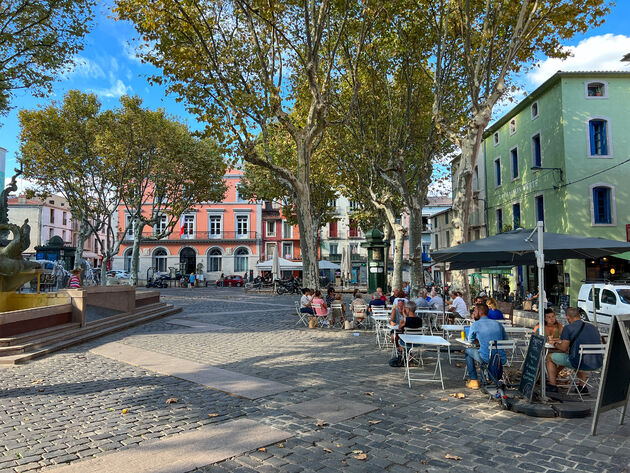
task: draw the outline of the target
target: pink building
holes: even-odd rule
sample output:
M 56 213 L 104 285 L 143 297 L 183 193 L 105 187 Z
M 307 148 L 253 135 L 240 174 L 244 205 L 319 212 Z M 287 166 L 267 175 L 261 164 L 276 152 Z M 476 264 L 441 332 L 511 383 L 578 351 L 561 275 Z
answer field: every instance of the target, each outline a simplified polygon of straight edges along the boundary
M 143 241 L 140 246 L 140 264 L 139 278 L 144 279 L 150 267 L 162 273 L 172 268 L 187 273 L 194 272 L 200 263 L 206 278 L 213 281 L 222 275 L 253 273 L 261 252 L 261 205 L 242 199 L 238 194 L 238 187 L 243 173 L 238 170 L 230 170 L 224 177 L 228 188 L 223 201 L 219 203 L 199 203 L 182 215 L 180 222 L 182 228 L 174 230 L 170 236 L 161 240 Z M 133 236 L 130 220 L 126 214 L 125 207 L 121 206 L 118 212 L 119 229 L 127 233 L 118 257 L 114 259 L 113 269 L 129 270 L 131 266 L 132 244 Z M 148 236 L 154 232 L 146 227 L 142 233 Z

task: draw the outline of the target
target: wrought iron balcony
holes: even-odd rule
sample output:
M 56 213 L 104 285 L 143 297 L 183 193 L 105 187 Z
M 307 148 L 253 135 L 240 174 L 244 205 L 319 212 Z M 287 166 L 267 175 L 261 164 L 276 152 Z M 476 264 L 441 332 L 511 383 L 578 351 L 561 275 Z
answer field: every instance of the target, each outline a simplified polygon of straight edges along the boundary
M 185 232 L 180 235 L 178 231 L 175 231 L 168 236 L 161 238 L 157 238 L 158 232 L 142 232 L 141 236 L 143 243 L 149 243 L 153 242 L 166 243 L 197 242 L 228 241 L 255 241 L 257 238 L 257 232 L 253 231 L 249 232 L 242 232 L 226 231 L 217 233 L 205 231 Z M 133 241 L 133 234 L 130 232 L 125 232 L 124 241 Z M 119 237 L 121 236 L 123 232 L 119 232 Z

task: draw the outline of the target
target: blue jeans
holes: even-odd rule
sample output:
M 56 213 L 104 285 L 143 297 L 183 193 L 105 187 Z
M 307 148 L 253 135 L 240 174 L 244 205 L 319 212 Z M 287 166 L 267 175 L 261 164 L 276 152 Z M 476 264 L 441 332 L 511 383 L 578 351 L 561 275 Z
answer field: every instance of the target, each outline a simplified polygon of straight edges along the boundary
M 315 315 L 313 309 L 309 307 L 303 307 L 305 308 L 301 308 L 300 311 L 302 313 L 307 313 L 311 315 Z
M 482 363 L 485 363 L 482 359 L 478 349 L 474 348 L 467 348 L 465 351 L 465 355 L 468 373 L 471 380 L 477 380 L 477 373 L 475 363 L 475 361 Z

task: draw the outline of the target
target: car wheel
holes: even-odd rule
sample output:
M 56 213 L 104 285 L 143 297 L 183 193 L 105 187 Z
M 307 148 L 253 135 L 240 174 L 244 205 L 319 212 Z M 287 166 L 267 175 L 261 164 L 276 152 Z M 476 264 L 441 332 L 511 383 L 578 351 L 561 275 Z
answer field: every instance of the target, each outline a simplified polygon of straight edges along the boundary
M 243 285 L 241 283 L 237 283 L 236 285 L 237 287 L 241 287 Z
M 581 319 L 587 322 L 589 321 L 588 315 L 581 309 L 580 308 L 579 312 Z

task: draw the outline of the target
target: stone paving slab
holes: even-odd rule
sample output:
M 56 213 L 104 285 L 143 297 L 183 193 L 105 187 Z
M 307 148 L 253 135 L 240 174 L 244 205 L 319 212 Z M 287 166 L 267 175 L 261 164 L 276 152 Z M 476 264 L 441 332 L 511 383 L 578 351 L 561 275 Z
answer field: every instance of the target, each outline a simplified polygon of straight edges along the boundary
M 319 398 L 300 403 L 287 406 L 288 410 L 329 423 L 336 423 L 356 417 L 377 410 L 377 406 L 360 403 L 350 399 L 341 399 L 333 397 L 325 396 Z
M 291 386 L 210 366 L 192 361 L 171 356 L 116 342 L 111 342 L 91 350 L 93 353 L 147 369 L 162 374 L 173 376 L 206 386 L 210 388 L 225 392 L 249 399 L 257 399 L 293 389 Z
M 45 469 L 45 473 L 106 473 L 127 471 L 137 473 L 183 473 L 233 457 L 290 438 L 293 434 L 257 423 L 246 418 L 205 427 L 193 432 L 177 435 L 151 442 L 147 442 L 140 446 L 111 453 L 85 461 L 77 462 L 67 465 Z
M 231 327 L 215 324 L 210 324 L 199 322 L 193 320 L 179 319 L 166 319 L 166 322 L 170 324 L 178 325 L 197 329 L 201 329 L 205 331 L 209 331 L 226 330 L 231 329 Z

